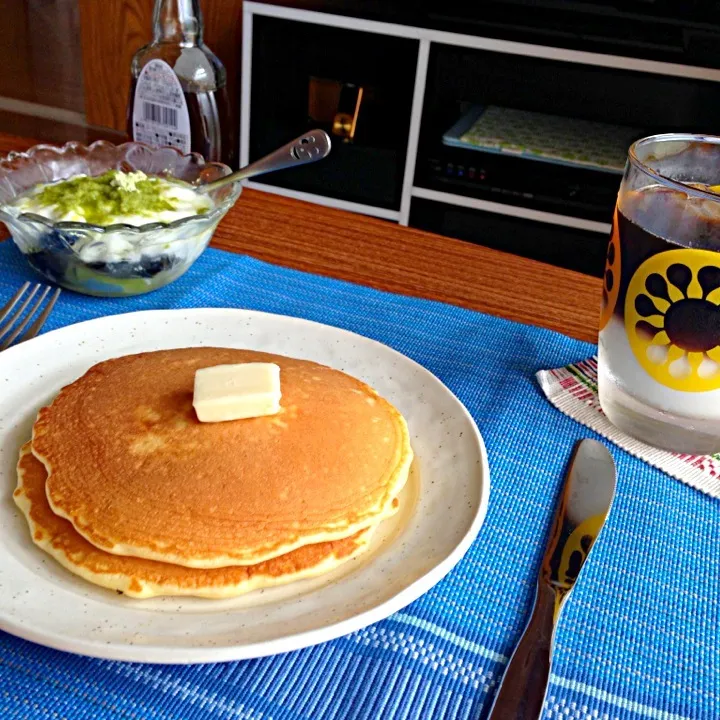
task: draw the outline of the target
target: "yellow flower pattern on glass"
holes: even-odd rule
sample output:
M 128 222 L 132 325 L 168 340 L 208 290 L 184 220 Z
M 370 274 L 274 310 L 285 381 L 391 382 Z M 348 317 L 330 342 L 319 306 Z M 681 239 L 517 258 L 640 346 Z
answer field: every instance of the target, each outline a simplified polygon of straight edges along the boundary
M 629 343 L 637 360 L 646 372 L 664 387 L 687 392 L 704 392 L 720 389 L 720 254 L 714 251 L 687 248 L 666 251 L 651 256 L 640 265 L 629 283 L 625 303 L 625 327 Z
M 621 279 L 621 262 L 618 217 L 618 211 L 616 206 L 613 219 L 611 235 L 608 246 L 603 283 L 602 303 L 599 329 L 602 331 L 608 323 L 614 312 L 618 297 Z

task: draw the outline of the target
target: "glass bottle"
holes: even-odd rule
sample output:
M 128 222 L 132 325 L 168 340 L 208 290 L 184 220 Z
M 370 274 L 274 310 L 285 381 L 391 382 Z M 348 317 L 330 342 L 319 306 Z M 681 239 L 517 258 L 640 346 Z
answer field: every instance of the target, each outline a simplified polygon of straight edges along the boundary
M 236 148 L 230 118 L 225 69 L 220 61 L 204 43 L 202 37 L 203 27 L 199 0 L 155 0 L 153 19 L 153 41 L 135 52 L 131 66 L 132 82 L 128 111 L 128 134 L 135 140 L 158 146 L 171 145 L 186 153 L 191 151 L 199 153 L 207 160 L 223 162 L 235 168 Z

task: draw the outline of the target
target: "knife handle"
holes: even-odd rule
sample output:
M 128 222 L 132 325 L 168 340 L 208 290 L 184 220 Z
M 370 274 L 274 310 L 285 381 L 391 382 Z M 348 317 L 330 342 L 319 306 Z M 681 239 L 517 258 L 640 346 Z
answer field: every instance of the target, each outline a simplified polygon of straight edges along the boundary
M 491 708 L 488 720 L 537 720 L 540 716 L 549 675 L 555 612 L 555 590 L 540 579 L 538 586 L 533 612 L 520 641 L 511 657 L 503 677 L 499 691 Z

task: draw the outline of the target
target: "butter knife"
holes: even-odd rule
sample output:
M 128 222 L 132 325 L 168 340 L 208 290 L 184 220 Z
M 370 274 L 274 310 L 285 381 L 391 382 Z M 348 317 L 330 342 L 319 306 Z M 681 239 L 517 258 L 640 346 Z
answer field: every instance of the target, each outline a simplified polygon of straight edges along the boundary
M 499 690 L 487 720 L 537 720 L 541 712 L 550 670 L 554 630 L 561 610 L 576 582 L 580 571 L 604 523 L 614 497 L 616 482 L 616 472 L 613 458 L 604 444 L 591 439 L 584 439 L 577 444 L 569 465 L 563 490 L 540 569 L 534 606 L 530 619 L 505 671 Z

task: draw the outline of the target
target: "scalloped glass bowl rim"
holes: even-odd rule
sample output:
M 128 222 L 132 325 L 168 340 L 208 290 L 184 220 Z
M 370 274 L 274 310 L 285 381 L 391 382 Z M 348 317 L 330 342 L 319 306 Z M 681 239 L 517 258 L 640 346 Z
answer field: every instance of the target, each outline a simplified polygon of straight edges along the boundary
M 91 223 L 72 221 L 55 221 L 34 213 L 22 213 L 16 216 L 5 209 L 10 205 L 0 203 L 0 217 L 6 222 L 23 221 L 43 224 L 49 229 L 88 231 L 103 234 L 114 232 L 120 232 L 138 235 L 167 229 L 172 230 L 194 222 L 209 223 L 221 217 L 229 210 L 241 194 L 242 187 L 239 182 L 232 185 L 225 199 L 215 205 L 210 212 L 181 218 L 170 223 L 153 222 L 141 225 L 133 225 L 122 223 L 107 225 L 98 225 Z M 74 149 L 91 150 L 96 147 L 108 146 L 119 149 L 129 146 L 143 147 L 151 151 L 162 150 L 171 150 L 181 157 L 191 157 L 199 159 L 198 165 L 204 168 L 215 167 L 225 170 L 224 175 L 230 174 L 233 170 L 223 163 L 206 161 L 199 153 L 190 153 L 184 154 L 175 148 L 167 147 L 155 148 L 145 143 L 131 141 L 117 145 L 103 140 L 99 140 L 88 146 L 76 141 L 71 141 L 61 146 L 46 144 L 38 144 L 23 152 L 12 151 L 0 160 L 10 161 L 19 158 L 33 159 L 36 152 L 42 150 L 51 150 L 60 154 Z M 175 175 L 149 174 L 154 177 L 168 177 L 178 179 Z M 192 183 L 185 183 L 193 188 Z

